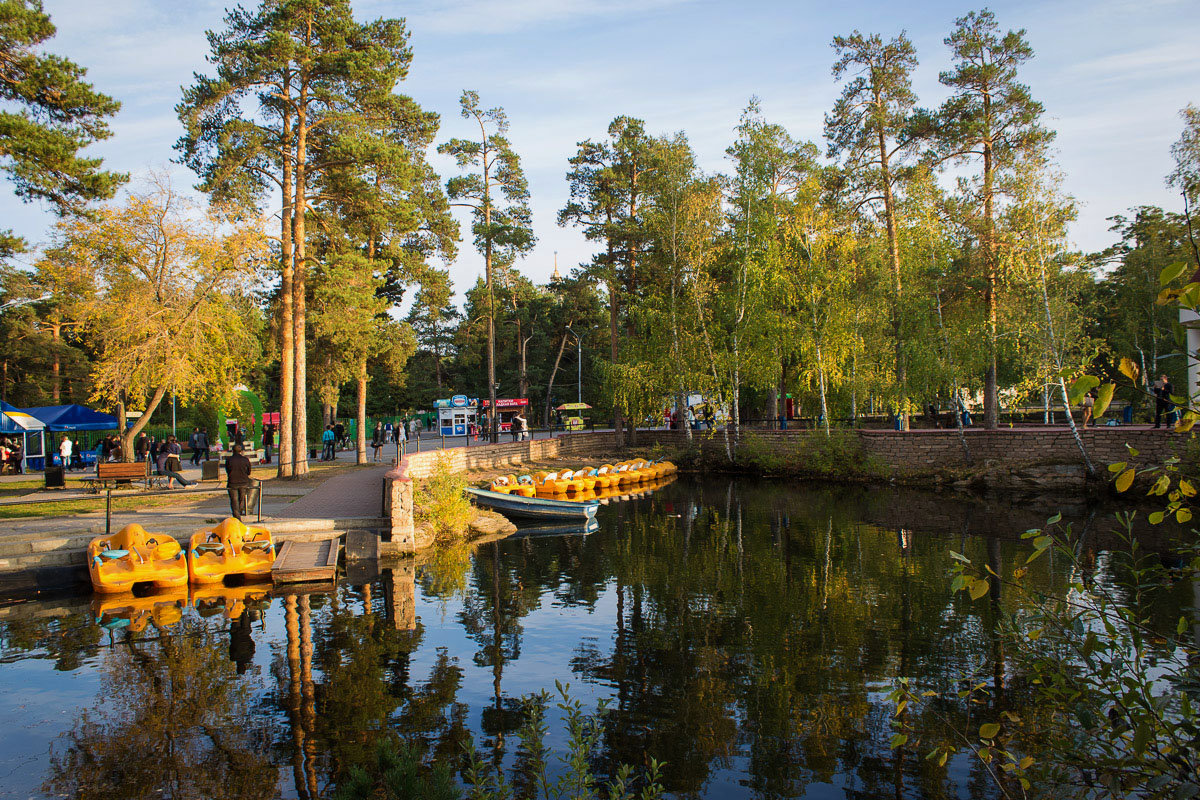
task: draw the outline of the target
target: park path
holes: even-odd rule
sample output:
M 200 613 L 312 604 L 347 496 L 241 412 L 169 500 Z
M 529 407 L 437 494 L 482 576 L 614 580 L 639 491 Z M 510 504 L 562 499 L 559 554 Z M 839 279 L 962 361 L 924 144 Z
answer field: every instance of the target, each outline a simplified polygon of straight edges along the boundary
M 392 468 L 389 464 L 353 469 L 324 481 L 310 492 L 274 514 L 275 518 L 297 518 L 342 519 L 361 517 L 378 518 L 382 513 L 382 477 Z

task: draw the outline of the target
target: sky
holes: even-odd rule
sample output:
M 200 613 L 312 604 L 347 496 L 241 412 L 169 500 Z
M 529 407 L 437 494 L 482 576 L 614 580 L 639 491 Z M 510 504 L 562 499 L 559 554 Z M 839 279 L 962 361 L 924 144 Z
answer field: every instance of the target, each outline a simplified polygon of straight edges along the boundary
M 912 81 L 922 107 L 937 107 L 947 94 L 937 75 L 951 65 L 944 39 L 958 17 L 980 6 L 942 0 L 821 0 L 355 0 L 358 18 L 404 17 L 415 56 L 409 76 L 397 89 L 442 117 L 439 141 L 472 133 L 457 111 L 462 89 L 477 90 L 485 107 L 502 106 L 510 119 L 510 137 L 529 178 L 537 247 L 518 266 L 536 282 L 548 280 L 556 256 L 561 272 L 589 260 L 594 248 L 575 230 L 556 226 L 557 211 L 567 202 L 566 163 L 581 140 L 602 138 L 609 122 L 618 115 L 639 116 L 654 135 L 686 131 L 703 170 L 729 171 L 725 154 L 741 112 L 755 95 L 768 121 L 784 125 L 795 137 L 821 142 L 824 116 L 841 90 L 830 74 L 832 37 L 858 30 L 890 38 L 905 30 L 915 45 L 920 63 Z M 1057 130 L 1056 159 L 1064 177 L 1062 189 L 1078 200 L 1079 216 L 1070 233 L 1075 247 L 1092 252 L 1113 243 L 1108 218 L 1142 204 L 1181 210 L 1179 199 L 1162 181 L 1171 168 L 1170 145 L 1180 134 L 1179 109 L 1200 100 L 1200 63 L 1195 44 L 1200 28 L 1198 0 L 1001 0 L 988 5 L 1005 29 L 1024 28 L 1036 56 L 1020 73 L 1045 109 L 1045 125 Z M 221 28 L 227 0 L 43 0 L 59 32 L 46 48 L 84 65 L 94 86 L 122 102 L 110 139 L 89 149 L 111 169 L 131 173 L 135 182 L 152 170 L 170 172 L 177 187 L 192 187 L 196 176 L 171 160 L 181 130 L 173 108 L 195 72 L 208 72 L 206 30 Z M 10 227 L 35 245 L 47 242 L 53 216 L 0 190 L 0 227 Z M 459 293 L 482 272 L 482 261 L 467 240 L 449 271 Z M 434 153 L 430 160 L 444 178 L 456 173 L 453 162 Z

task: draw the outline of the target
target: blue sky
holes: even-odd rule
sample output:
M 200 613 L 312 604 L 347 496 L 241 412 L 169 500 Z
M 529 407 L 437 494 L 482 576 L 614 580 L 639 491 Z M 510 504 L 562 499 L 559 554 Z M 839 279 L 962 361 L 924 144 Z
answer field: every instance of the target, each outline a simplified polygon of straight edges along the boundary
M 575 231 L 556 226 L 556 213 L 566 200 L 565 164 L 580 139 L 601 137 L 613 116 L 640 116 L 652 133 L 687 132 L 704 170 L 727 170 L 724 154 L 748 97 L 758 95 L 767 119 L 785 125 L 795 136 L 820 141 L 823 117 L 840 91 L 830 76 L 832 36 L 858 29 L 891 37 L 905 29 L 914 42 L 921 63 L 913 81 L 922 105 L 935 106 L 946 96 L 936 77 L 950 62 L 943 40 L 957 16 L 980 6 L 934 0 L 924 2 L 645 0 L 356 0 L 359 17 L 400 16 L 407 18 L 415 56 L 412 71 L 400 90 L 443 117 L 439 141 L 471 131 L 458 116 L 457 99 L 464 88 L 476 89 L 487 106 L 504 106 L 530 181 L 538 246 L 520 267 L 536 281 L 549 277 L 555 250 L 562 270 L 589 259 L 593 248 Z M 1107 217 L 1143 203 L 1178 209 L 1178 198 L 1162 184 L 1170 166 L 1169 145 L 1180 135 L 1179 108 L 1200 100 L 1200 62 L 1194 45 L 1200 29 L 1200 3 L 1195 0 L 1015 0 L 989 4 L 1004 28 L 1024 28 L 1037 56 L 1022 73 L 1058 134 L 1056 146 L 1067 190 L 1081 205 L 1072 234 L 1076 246 L 1090 251 L 1110 244 Z M 221 26 L 225 1 L 197 0 L 44 0 L 59 33 L 49 47 L 87 67 L 91 82 L 123 103 L 113 138 L 93 148 L 114 169 L 144 175 L 148 169 L 170 169 L 178 186 L 191 186 L 195 177 L 170 161 L 180 129 L 172 108 L 194 71 L 206 71 L 204 30 Z M 45 242 L 52 219 L 43 209 L 0 194 L 0 223 L 35 243 Z M 450 271 L 460 292 L 480 273 L 482 260 L 465 244 Z M 443 176 L 454 174 L 451 161 L 433 157 Z

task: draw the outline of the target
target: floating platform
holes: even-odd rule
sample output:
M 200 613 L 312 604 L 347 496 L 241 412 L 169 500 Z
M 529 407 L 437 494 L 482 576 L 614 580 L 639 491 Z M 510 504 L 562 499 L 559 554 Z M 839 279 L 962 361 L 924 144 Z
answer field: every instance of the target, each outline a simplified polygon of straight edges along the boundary
M 314 541 L 286 541 L 278 553 L 271 571 L 272 581 L 277 584 L 284 583 L 331 582 L 336 579 L 338 560 L 341 546 L 340 538 L 335 537 Z

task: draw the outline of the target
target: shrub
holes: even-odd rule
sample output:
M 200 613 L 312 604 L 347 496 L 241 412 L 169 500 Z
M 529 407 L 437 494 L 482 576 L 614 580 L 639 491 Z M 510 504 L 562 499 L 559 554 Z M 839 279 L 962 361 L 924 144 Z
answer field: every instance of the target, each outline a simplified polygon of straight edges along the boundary
M 464 494 L 468 483 L 463 476 L 453 472 L 446 457 L 439 455 L 434 467 L 433 475 L 417 488 L 414 495 L 415 515 L 417 524 L 427 522 L 433 527 L 436 537 L 440 539 L 461 534 L 466 528 L 473 516 L 472 506 Z

